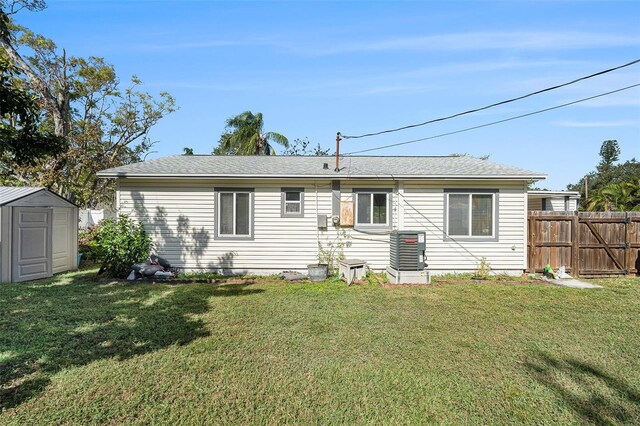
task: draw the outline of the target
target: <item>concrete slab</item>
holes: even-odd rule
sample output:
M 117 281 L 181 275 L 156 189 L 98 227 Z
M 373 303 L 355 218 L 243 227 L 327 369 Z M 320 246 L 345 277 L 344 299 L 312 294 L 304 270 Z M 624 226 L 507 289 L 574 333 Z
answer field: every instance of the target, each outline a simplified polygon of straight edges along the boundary
M 386 269 L 386 273 L 389 284 L 430 284 L 430 272 L 426 270 L 420 271 L 400 271 L 395 269 L 388 266 Z
M 581 289 L 599 289 L 603 288 L 602 286 L 571 278 L 572 279 L 553 279 L 547 280 L 552 284 L 560 286 Z

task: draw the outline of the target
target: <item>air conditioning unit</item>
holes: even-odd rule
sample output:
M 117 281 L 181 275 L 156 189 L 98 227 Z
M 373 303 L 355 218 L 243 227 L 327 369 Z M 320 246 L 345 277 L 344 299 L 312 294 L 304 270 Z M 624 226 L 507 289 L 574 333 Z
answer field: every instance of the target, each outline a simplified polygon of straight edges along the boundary
M 426 247 L 426 235 L 424 231 L 403 231 L 397 230 L 391 232 L 390 239 L 390 267 L 398 271 L 423 271 L 427 265 L 425 253 Z

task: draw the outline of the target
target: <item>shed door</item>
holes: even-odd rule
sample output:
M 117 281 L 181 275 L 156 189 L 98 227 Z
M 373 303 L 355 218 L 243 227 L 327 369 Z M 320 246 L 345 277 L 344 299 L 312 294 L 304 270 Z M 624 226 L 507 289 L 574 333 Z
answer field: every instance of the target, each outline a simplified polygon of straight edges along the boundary
M 12 281 L 16 282 L 37 279 L 52 276 L 52 209 L 42 208 L 26 208 L 14 207 L 12 255 Z
M 73 209 L 67 208 L 53 208 L 52 253 L 52 273 L 64 272 L 73 268 L 72 238 L 73 232 L 71 228 L 72 224 L 72 213 Z

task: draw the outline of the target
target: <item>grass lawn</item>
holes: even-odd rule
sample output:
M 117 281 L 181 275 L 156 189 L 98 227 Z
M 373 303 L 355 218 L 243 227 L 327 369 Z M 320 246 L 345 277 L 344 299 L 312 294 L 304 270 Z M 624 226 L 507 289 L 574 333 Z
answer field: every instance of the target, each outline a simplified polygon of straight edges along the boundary
M 428 287 L 384 288 L 374 284 L 346 287 L 343 283 L 170 284 L 92 282 L 90 270 L 38 282 L 0 285 L 0 424 L 40 424 L 151 423 L 174 424 L 234 423 L 382 423 L 507 424 L 640 423 L 640 278 L 600 280 L 604 290 L 579 290 L 535 284 L 445 284 Z

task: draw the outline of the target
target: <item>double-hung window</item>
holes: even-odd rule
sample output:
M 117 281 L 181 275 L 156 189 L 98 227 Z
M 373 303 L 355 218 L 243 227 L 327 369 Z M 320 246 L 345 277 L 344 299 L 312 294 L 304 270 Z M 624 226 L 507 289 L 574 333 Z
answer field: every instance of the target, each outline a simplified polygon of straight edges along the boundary
M 233 238 L 248 239 L 253 238 L 253 189 L 245 189 L 216 188 L 216 238 Z
M 391 228 L 391 190 L 382 189 L 364 190 L 354 191 L 355 199 L 355 215 L 356 219 L 355 224 L 356 227 Z
M 494 191 L 470 191 L 470 192 L 456 190 L 445 192 L 446 212 L 446 237 L 456 238 L 460 237 L 474 239 L 492 239 L 497 238 L 497 232 L 496 228 L 497 224 L 497 193 Z
M 281 188 L 281 217 L 304 217 L 304 188 Z

